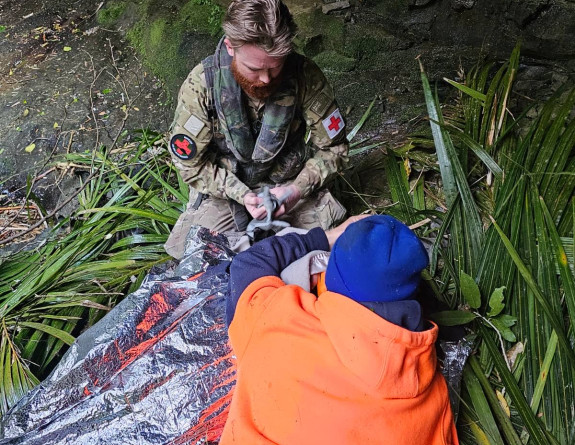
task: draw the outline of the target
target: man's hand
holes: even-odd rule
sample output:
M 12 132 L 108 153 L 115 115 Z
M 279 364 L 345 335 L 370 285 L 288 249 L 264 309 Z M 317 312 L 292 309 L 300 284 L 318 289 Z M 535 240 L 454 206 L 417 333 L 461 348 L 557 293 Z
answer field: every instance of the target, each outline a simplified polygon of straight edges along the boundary
M 275 218 L 287 213 L 298 203 L 301 197 L 301 194 L 298 188 L 294 185 L 287 186 L 282 186 L 276 187 L 270 190 L 271 193 L 276 196 L 279 200 L 283 200 L 283 204 L 276 210 L 273 216 Z
M 343 233 L 347 227 L 351 224 L 372 215 L 365 214 L 363 215 L 358 215 L 350 217 L 341 224 L 325 232 L 331 250 L 339 237 Z
M 247 210 L 253 218 L 259 220 L 263 219 L 268 215 L 264 206 L 258 207 L 259 205 L 263 203 L 263 199 L 258 197 L 255 193 L 249 192 L 244 195 L 243 199 L 243 203 Z

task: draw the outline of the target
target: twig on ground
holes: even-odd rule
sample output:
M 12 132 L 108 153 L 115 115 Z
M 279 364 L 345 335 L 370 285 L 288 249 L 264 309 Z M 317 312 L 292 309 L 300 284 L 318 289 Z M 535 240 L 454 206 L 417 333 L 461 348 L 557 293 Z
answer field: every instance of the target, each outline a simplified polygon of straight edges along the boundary
M 503 339 L 498 329 L 486 318 L 477 312 L 473 312 L 474 314 L 483 320 L 488 324 L 494 329 L 498 336 L 502 353 L 504 359 L 509 371 L 513 371 L 512 370 L 511 366 L 507 357 L 507 353 L 504 346 Z
M 36 207 L 29 205 L 25 205 L 21 206 L 14 206 L 0 207 L 0 211 L 8 211 L 13 210 L 20 211 L 24 209 L 32 209 L 36 208 Z
M 47 215 L 42 218 L 35 224 L 30 227 L 25 231 L 19 234 L 14 235 L 6 239 L 0 241 L 0 245 L 6 244 L 26 234 L 39 227 L 43 224 L 49 219 L 53 217 L 66 205 L 74 199 L 77 195 L 81 193 L 90 182 L 100 171 L 94 171 L 87 177 L 83 185 L 67 199 L 59 205 L 51 212 Z
M 97 75 L 96 71 L 93 58 L 91 54 L 84 50 L 83 51 L 87 54 L 90 59 L 91 64 L 92 68 L 92 72 L 93 78 L 89 88 L 90 110 L 96 129 L 96 144 L 95 142 L 96 149 L 99 145 L 100 133 L 100 129 L 97 118 L 94 111 L 93 94 L 93 89 L 97 80 L 101 74 L 105 69 L 103 67 Z
M 131 103 L 131 101 L 124 81 L 123 80 L 116 63 L 116 60 L 114 56 L 114 53 L 111 41 L 108 37 L 107 40 L 109 45 L 112 62 L 112 64 L 117 74 L 117 77 L 113 76 L 114 80 L 120 84 L 125 95 L 129 103 Z
M 425 219 L 409 226 L 410 229 L 412 230 L 418 228 L 427 224 L 431 222 L 431 219 L 429 218 L 425 218 Z

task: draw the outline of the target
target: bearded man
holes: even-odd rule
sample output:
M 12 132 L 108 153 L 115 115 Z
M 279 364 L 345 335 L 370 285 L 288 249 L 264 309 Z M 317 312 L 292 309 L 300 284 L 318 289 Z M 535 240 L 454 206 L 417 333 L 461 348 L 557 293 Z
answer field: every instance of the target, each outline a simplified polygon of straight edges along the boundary
M 263 186 L 269 186 L 271 193 L 285 202 L 272 215 L 302 229 L 317 227 L 329 229 L 343 219 L 346 211 L 324 186 L 347 162 L 348 145 L 344 128 L 345 124 L 334 97 L 333 91 L 320 69 L 310 60 L 294 51 L 293 41 L 297 28 L 286 5 L 279 0 L 234 0 L 229 6 L 223 24 L 224 35 L 213 54 L 205 59 L 192 70 L 180 89 L 175 117 L 171 129 L 170 149 L 173 160 L 184 181 L 191 186 L 189 204 L 175 226 L 165 246 L 167 252 L 176 258 L 182 258 L 186 236 L 192 225 L 200 225 L 219 232 L 243 232 L 251 219 L 263 219 L 268 215 L 262 198 L 257 196 Z

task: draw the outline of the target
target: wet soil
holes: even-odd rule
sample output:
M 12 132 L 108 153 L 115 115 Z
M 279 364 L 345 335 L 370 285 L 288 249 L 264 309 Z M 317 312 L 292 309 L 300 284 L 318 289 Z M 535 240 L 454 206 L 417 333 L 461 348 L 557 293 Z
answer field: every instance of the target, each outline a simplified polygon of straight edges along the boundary
M 95 18 L 100 3 L 63 0 L 41 3 L 33 1 L 0 0 L 0 203 L 16 200 L 27 192 L 27 184 L 33 184 L 34 193 L 46 208 L 53 208 L 59 199 L 77 185 L 73 172 L 63 164 L 56 168 L 53 164 L 58 155 L 72 152 L 91 151 L 102 144 L 109 147 L 129 141 L 133 130 L 144 128 L 165 131 L 171 118 L 172 108 L 160 81 L 147 71 L 120 32 L 99 27 Z

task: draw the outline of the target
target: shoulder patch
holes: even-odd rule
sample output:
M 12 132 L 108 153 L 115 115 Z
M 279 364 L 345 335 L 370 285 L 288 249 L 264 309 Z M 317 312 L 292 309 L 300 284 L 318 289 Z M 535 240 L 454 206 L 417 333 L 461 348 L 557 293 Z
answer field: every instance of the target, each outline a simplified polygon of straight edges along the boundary
M 322 120 L 322 123 L 330 139 L 334 139 L 342 130 L 345 126 L 344 121 L 340 113 L 339 108 L 335 109 L 326 119 Z
M 195 156 L 197 151 L 195 142 L 188 136 L 184 134 L 176 134 L 171 138 L 170 143 L 170 148 L 173 154 L 180 159 L 185 160 L 190 160 Z
M 190 132 L 193 136 L 197 137 L 198 135 L 204 127 L 206 125 L 199 118 L 192 114 L 185 123 L 183 128 Z
M 324 91 L 320 91 L 316 96 L 310 108 L 311 111 L 316 114 L 320 117 L 323 116 L 332 102 L 332 100 Z

